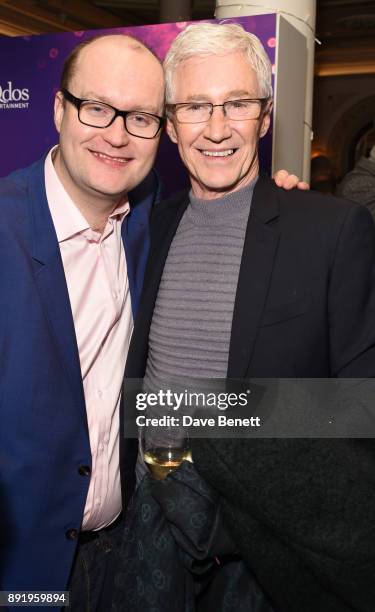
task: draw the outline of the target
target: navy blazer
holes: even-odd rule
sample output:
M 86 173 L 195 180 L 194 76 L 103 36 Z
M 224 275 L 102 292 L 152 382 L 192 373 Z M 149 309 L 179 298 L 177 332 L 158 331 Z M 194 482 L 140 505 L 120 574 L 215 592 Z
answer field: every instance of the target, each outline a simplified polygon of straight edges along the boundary
M 72 530 L 80 530 L 90 478 L 78 466 L 91 466 L 91 455 L 79 358 L 71 309 L 59 247 L 46 196 L 44 176 L 44 159 L 0 181 L 0 248 L 1 258 L 0 281 L 0 550 L 0 585 L 2 590 L 62 590 L 66 588 L 77 543 Z M 122 234 L 126 257 L 133 315 L 137 310 L 149 245 L 149 215 L 153 204 L 158 197 L 159 183 L 156 173 L 152 171 L 139 187 L 129 194 L 131 212 L 123 221 Z

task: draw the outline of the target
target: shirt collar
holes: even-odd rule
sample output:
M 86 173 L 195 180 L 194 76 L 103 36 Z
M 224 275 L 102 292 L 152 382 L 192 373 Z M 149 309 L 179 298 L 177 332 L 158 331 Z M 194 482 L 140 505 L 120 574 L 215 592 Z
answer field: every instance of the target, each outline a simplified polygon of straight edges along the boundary
M 47 155 L 44 166 L 47 200 L 56 232 L 57 238 L 59 243 L 87 230 L 91 229 L 87 221 L 68 194 L 61 182 L 56 172 L 52 159 L 53 154 L 57 147 L 57 145 L 51 149 Z M 128 199 L 124 196 L 114 210 L 109 216 L 109 219 L 117 219 L 120 223 L 130 211 Z

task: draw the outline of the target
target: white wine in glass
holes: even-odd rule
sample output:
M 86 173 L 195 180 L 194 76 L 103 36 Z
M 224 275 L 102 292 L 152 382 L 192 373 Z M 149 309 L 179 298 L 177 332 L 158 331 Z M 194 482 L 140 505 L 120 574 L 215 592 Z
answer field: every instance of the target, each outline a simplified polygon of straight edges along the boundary
M 164 478 L 172 471 L 181 465 L 182 461 L 188 461 L 192 462 L 192 456 L 190 448 L 156 447 L 151 447 L 144 451 L 144 460 L 153 476 L 155 479 L 160 480 Z
M 163 427 L 159 427 L 145 426 L 141 428 L 140 439 L 143 457 L 146 464 L 155 479 L 160 480 L 164 478 L 172 471 L 180 466 L 182 462 L 186 460 L 192 462 L 191 448 L 187 430 L 179 426 L 169 426 Z

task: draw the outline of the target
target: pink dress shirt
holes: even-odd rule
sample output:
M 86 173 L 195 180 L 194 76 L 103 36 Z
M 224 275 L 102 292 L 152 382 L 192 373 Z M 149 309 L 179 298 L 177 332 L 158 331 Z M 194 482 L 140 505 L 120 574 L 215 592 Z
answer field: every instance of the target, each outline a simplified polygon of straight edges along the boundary
M 66 192 L 56 173 L 52 159 L 53 148 L 45 160 L 45 178 L 47 198 L 58 240 L 70 299 L 79 354 L 86 407 L 92 459 L 92 471 L 82 524 L 83 530 L 97 530 L 110 524 L 121 513 L 121 495 L 119 461 L 119 408 L 123 376 L 133 325 L 126 261 L 121 235 L 122 221 L 129 211 L 129 203 L 125 201 L 119 204 L 109 217 L 103 233 L 91 229 L 87 221 Z

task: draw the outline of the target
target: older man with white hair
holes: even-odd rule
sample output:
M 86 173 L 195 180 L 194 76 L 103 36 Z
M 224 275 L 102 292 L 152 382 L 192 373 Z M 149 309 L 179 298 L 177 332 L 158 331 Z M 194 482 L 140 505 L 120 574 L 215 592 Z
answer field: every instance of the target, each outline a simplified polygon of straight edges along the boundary
M 160 61 L 144 44 L 130 36 L 107 34 L 79 43 L 66 59 L 55 99 L 55 123 L 60 142 L 35 164 L 0 180 L 1 247 L 0 287 L 1 407 L 0 454 L 1 557 L 0 562 L 0 583 L 4 591 L 62 591 L 69 586 L 71 610 L 103 610 L 108 608 L 105 589 L 108 563 L 119 538 L 124 500 L 120 483 L 120 452 L 121 444 L 119 410 L 126 358 L 141 291 L 149 244 L 148 220 L 152 207 L 159 198 L 159 180 L 153 167 L 164 122 L 164 77 Z M 64 595 L 56 603 L 68 603 Z
M 165 380 L 192 378 L 298 378 L 371 377 L 375 375 L 374 274 L 375 234 L 371 217 L 362 206 L 310 192 L 285 192 L 259 171 L 258 144 L 269 128 L 272 105 L 271 64 L 258 38 L 234 24 L 203 24 L 187 27 L 173 43 L 165 61 L 167 88 L 168 135 L 177 145 L 191 180 L 191 190 L 162 203 L 154 212 L 151 234 L 151 254 L 145 274 L 145 283 L 126 368 L 128 378 L 145 378 L 148 385 L 161 387 Z M 260 439 L 256 440 L 193 440 L 193 460 L 197 471 L 220 493 L 223 519 L 240 552 L 277 612 L 370 611 L 373 604 L 373 528 L 374 487 L 363 485 L 358 473 L 371 482 L 373 475 L 369 447 L 358 442 L 339 440 Z M 127 466 L 132 470 L 137 444 L 128 444 Z

